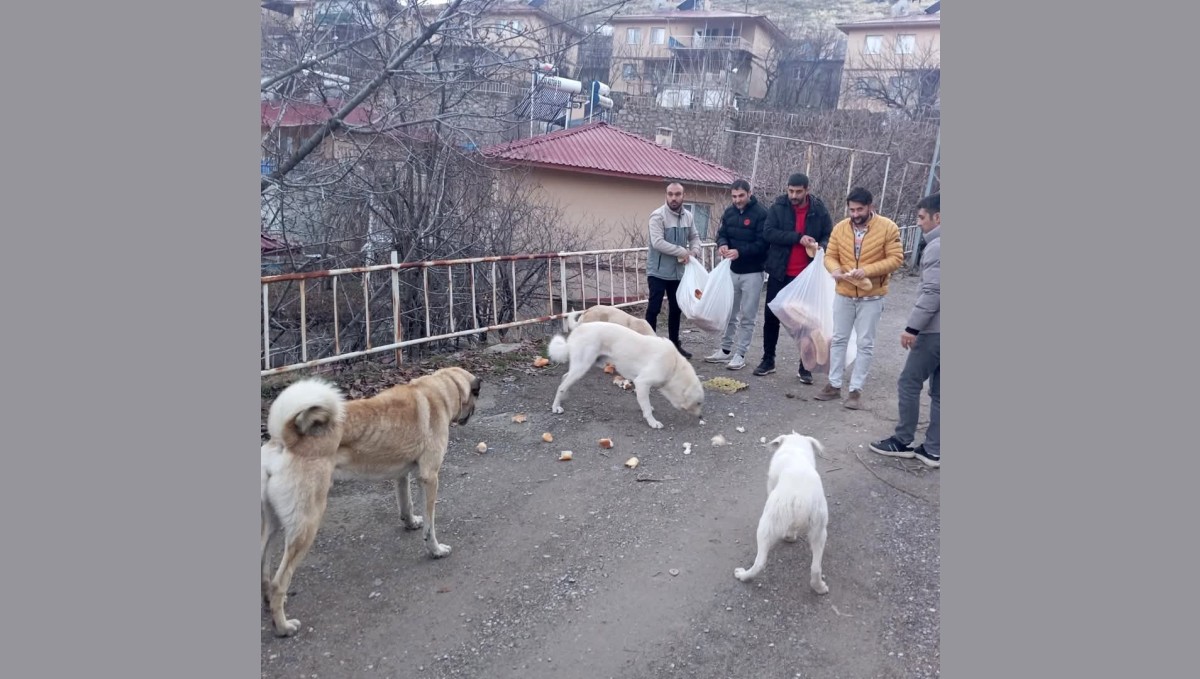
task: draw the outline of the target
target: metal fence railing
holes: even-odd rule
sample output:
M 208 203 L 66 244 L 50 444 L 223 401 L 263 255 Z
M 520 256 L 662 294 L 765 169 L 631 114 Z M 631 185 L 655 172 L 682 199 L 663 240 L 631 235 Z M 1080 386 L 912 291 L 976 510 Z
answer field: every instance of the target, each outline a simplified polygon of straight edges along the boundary
M 622 308 L 646 303 L 646 247 L 635 248 L 511 255 L 400 263 L 394 251 L 388 264 L 262 276 L 261 375 L 265 376 L 393 351 L 399 364 L 405 348 L 519 328 L 565 319 L 565 315 L 600 303 Z M 906 259 L 911 266 L 921 234 L 915 225 L 900 228 Z M 715 257 L 715 242 L 703 243 L 703 264 L 711 270 Z
M 404 348 L 564 319 L 566 313 L 598 304 L 625 307 L 646 303 L 646 247 L 572 252 L 509 255 L 433 261 L 401 262 L 393 251 L 390 264 L 262 276 L 261 375 L 269 375 L 386 352 L 396 352 L 396 360 L 401 363 Z M 704 263 L 711 269 L 716 243 L 704 243 Z

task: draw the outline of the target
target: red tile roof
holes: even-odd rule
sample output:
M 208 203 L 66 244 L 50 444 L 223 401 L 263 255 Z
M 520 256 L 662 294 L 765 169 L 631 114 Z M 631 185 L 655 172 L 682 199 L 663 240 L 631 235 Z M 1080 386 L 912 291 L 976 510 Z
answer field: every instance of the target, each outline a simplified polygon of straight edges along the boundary
M 263 254 L 278 250 L 286 250 L 287 246 L 282 242 L 267 235 L 260 232 L 260 244 L 261 248 L 260 252 Z
M 322 124 L 342 107 L 343 101 L 331 100 L 327 103 L 288 101 L 283 102 L 261 101 L 261 124 L 262 128 L 283 127 L 313 126 Z M 369 113 L 365 107 L 360 106 L 349 113 L 343 121 L 349 125 L 363 125 L 369 123 Z M 282 108 L 282 119 L 280 112 Z
M 491 146 L 482 150 L 484 156 L 529 165 L 559 168 L 570 171 L 628 177 L 658 181 L 673 180 L 703 184 L 728 185 L 739 177 L 732 170 L 695 156 L 662 146 L 652 141 L 602 122 L 598 122 L 527 139 Z

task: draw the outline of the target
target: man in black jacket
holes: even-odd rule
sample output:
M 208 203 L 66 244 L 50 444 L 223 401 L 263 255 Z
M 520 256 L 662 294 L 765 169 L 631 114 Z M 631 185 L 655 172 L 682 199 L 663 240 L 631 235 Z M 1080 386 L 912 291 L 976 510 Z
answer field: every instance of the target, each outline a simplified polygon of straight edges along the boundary
M 786 195 L 779 196 L 768 209 L 763 231 L 763 238 L 768 244 L 764 268 L 769 276 L 765 303 L 769 304 L 782 289 L 802 272 L 812 261 L 806 250 L 807 245 L 815 243 L 824 249 L 827 245 L 833 226 L 830 214 L 822 201 L 809 192 L 809 179 L 804 173 L 795 173 L 789 177 Z M 768 306 L 764 310 L 763 359 L 752 374 L 760 376 L 775 372 L 775 352 L 781 323 Z M 812 384 L 812 374 L 800 361 L 797 374 L 803 384 Z
M 732 203 L 724 212 L 717 236 L 718 253 L 726 259 L 732 260 L 730 266 L 734 284 L 733 312 L 730 314 L 720 348 L 704 360 L 711 363 L 727 362 L 726 368 L 733 370 L 745 368 L 745 356 L 751 341 L 757 314 L 757 306 L 763 286 L 762 276 L 767 244 L 763 239 L 762 231 L 767 212 L 752 194 L 749 182 L 739 178 L 731 186 Z

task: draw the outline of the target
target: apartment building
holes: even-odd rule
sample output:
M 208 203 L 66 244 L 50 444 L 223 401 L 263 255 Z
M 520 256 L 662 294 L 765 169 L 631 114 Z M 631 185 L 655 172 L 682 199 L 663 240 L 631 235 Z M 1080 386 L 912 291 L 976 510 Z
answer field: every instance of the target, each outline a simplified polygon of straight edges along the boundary
M 721 107 L 730 105 L 735 97 L 759 99 L 766 95 L 767 71 L 777 45 L 788 42 L 788 36 L 764 15 L 724 11 L 676 10 L 653 13 L 617 16 L 612 19 L 612 70 L 610 82 L 613 90 L 630 94 L 654 96 L 662 107 Z
M 915 118 L 935 115 L 940 106 L 940 1 L 921 7 L 921 3 L 901 1 L 894 4 L 889 17 L 838 24 L 838 28 L 848 37 L 839 108 L 879 111 L 901 111 Z

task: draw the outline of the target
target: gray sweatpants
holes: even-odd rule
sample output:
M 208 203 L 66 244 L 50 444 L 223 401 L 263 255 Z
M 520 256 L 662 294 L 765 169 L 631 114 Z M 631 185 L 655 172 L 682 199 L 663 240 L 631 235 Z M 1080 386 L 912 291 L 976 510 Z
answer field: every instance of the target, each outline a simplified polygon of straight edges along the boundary
M 920 398 L 924 382 L 929 380 L 930 408 L 930 418 L 925 437 L 924 446 L 929 453 L 940 455 L 940 333 L 919 334 L 913 347 L 909 350 L 905 365 L 898 381 L 899 421 L 894 433 L 895 438 L 905 445 L 913 445 L 918 422 Z
M 721 350 L 745 357 L 752 338 L 758 305 L 763 286 L 763 274 L 759 272 L 743 274 L 732 273 L 734 288 L 734 311 L 730 315 L 721 344 Z

